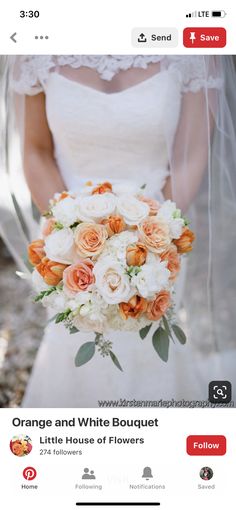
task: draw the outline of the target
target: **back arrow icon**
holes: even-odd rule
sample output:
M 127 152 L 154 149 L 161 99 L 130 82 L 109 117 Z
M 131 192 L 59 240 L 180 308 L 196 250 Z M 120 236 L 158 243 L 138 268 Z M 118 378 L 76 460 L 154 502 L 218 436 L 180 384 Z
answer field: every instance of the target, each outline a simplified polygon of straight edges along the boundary
M 10 38 L 15 44 L 17 42 L 15 38 L 16 34 L 17 35 L 16 31 L 15 33 L 13 33 L 10 37 Z

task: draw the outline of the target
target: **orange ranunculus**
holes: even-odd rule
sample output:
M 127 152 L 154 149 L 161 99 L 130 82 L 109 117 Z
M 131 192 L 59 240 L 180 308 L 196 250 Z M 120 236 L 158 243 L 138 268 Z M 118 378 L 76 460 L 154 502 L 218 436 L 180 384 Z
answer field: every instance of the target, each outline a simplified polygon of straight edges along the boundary
M 14 455 L 19 456 L 23 456 L 25 454 L 23 446 L 20 442 L 15 442 L 13 443 L 12 444 L 12 451 Z
M 148 319 L 153 320 L 151 321 L 159 320 L 165 313 L 170 306 L 171 304 L 171 299 L 169 291 L 165 290 L 163 290 L 158 293 L 153 301 L 148 302 L 147 307 L 147 315 Z
M 180 270 L 180 256 L 178 255 L 177 248 L 175 245 L 172 244 L 160 255 L 161 261 L 167 261 L 167 267 L 171 274 L 170 279 L 171 280 L 175 280 L 175 279 L 177 275 Z
M 162 220 L 155 217 L 150 216 L 144 220 L 143 220 L 139 228 L 140 236 L 141 241 L 144 243 L 149 250 L 157 254 L 161 253 L 167 249 L 171 242 L 170 236 L 169 229 L 168 225 Z
M 138 243 L 133 245 L 129 245 L 126 250 L 126 261 L 129 266 L 140 266 L 144 264 L 146 260 L 148 251 L 145 245 L 141 243 Z
M 95 187 L 92 192 L 92 196 L 94 194 L 103 194 L 108 192 L 111 193 L 112 191 L 112 187 L 111 183 L 107 182 L 104 182 Z
M 28 258 L 31 264 L 35 266 L 40 263 L 43 257 L 45 256 L 44 245 L 45 244 L 43 240 L 41 239 L 40 239 L 33 241 L 28 247 Z
M 46 284 L 50 286 L 56 286 L 62 279 L 64 270 L 69 266 L 64 264 L 53 261 L 52 261 L 46 257 L 44 257 L 40 263 L 36 267 L 37 270 L 43 278 Z
M 79 256 L 85 258 L 97 256 L 102 250 L 106 241 L 108 234 L 105 226 L 100 224 L 90 223 L 85 222 L 78 225 L 75 230 L 74 235 L 74 239 L 76 247 L 76 251 Z
M 67 191 L 63 191 L 63 193 L 62 191 L 59 197 L 58 196 L 57 202 L 58 202 L 65 199 L 66 198 L 70 197 L 71 196 Z
M 128 303 L 123 302 L 119 304 L 119 307 L 120 313 L 123 319 L 127 320 L 129 316 L 136 319 L 145 312 L 146 312 L 147 308 L 147 303 L 146 299 L 137 295 L 131 298 L 128 302 Z
M 195 235 L 188 227 L 184 227 L 180 238 L 173 241 L 176 246 L 179 253 L 182 254 L 192 251 L 192 244 L 195 239 Z
M 144 195 L 139 195 L 137 198 L 141 201 L 145 203 L 149 206 L 150 209 L 149 216 L 156 216 L 158 211 L 160 207 L 160 205 L 158 201 L 154 199 L 152 199 L 148 197 L 142 196 Z
M 56 222 L 57 221 L 53 218 L 48 218 L 44 223 L 42 230 L 42 234 L 45 238 L 46 237 L 52 233 L 54 229 Z
M 94 265 L 90 260 L 83 260 L 66 268 L 63 274 L 63 281 L 65 285 L 70 291 L 74 292 L 85 291 L 95 280 L 93 273 L 93 269 Z
M 103 219 L 101 223 L 106 227 L 108 234 L 109 238 L 110 237 L 115 234 L 117 234 L 125 230 L 125 224 L 124 220 L 121 216 L 117 215 L 112 215 L 107 218 Z

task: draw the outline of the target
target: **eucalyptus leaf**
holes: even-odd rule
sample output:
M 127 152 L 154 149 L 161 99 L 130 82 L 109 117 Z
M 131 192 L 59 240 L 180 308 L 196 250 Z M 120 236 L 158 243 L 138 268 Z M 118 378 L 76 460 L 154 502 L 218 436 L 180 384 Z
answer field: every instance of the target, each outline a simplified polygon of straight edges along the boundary
M 173 324 L 172 327 L 173 330 L 175 335 L 179 342 L 183 345 L 185 344 L 187 340 L 186 336 L 184 332 L 177 324 Z
M 164 362 L 168 362 L 169 342 L 169 337 L 166 331 L 160 325 L 159 327 L 154 333 L 152 339 L 153 346 L 157 353 Z
M 115 354 L 110 350 L 109 352 L 111 359 L 115 365 L 119 370 L 123 371 L 123 370 Z
M 150 329 L 152 325 L 152 322 L 151 324 L 146 326 L 140 330 L 139 329 L 139 334 L 142 340 L 143 339 L 147 336 L 147 333 L 148 335 Z
M 168 336 L 172 338 L 172 333 L 170 328 L 169 323 L 166 317 L 164 316 L 163 315 L 162 319 L 165 331 L 167 332 Z
M 94 341 L 92 342 L 87 342 L 82 345 L 76 355 L 75 360 L 75 366 L 78 367 L 79 367 L 85 364 L 89 361 L 91 360 L 95 353 L 95 343 Z
M 79 332 L 79 329 L 74 326 L 70 326 L 69 328 L 69 332 L 70 334 L 74 334 Z

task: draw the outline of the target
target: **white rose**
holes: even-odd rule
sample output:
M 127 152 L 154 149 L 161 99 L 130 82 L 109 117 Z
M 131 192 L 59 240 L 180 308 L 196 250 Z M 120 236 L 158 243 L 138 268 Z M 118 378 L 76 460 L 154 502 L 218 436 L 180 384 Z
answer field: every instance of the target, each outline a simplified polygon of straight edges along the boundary
M 123 194 L 134 195 L 140 193 L 140 186 L 132 182 L 128 181 L 121 181 L 123 182 L 119 182 L 112 184 L 112 189 L 114 194 L 115 193 L 117 195 L 125 195 Z
M 137 275 L 132 277 L 132 285 L 136 285 L 138 291 L 141 296 L 148 299 L 152 299 L 156 293 L 166 288 L 168 288 L 169 284 L 169 279 L 170 273 L 166 266 L 166 262 L 161 262 L 156 259 L 155 263 L 145 264 L 140 267 L 140 271 Z
M 33 288 L 39 293 L 43 291 L 47 290 L 51 287 L 45 283 L 43 278 L 37 270 L 38 269 L 34 269 L 31 276 L 32 278 L 32 280 Z
M 64 199 L 59 201 L 52 209 L 53 215 L 57 222 L 62 224 L 63 226 L 68 227 L 74 224 L 78 219 L 78 205 L 76 200 L 70 197 L 68 197 Z
M 96 222 L 103 218 L 108 216 L 114 213 L 116 205 L 117 198 L 113 194 L 109 193 L 102 194 L 96 194 L 89 196 L 81 196 L 78 200 L 78 212 L 80 220 L 85 221 Z
M 123 195 L 118 197 L 117 204 L 117 210 L 120 215 L 124 217 L 125 222 L 129 225 L 137 225 L 149 215 L 150 208 L 146 203 L 142 202 L 134 197 L 129 195 Z
M 111 304 L 117 304 L 121 302 L 127 302 L 130 298 L 132 294 L 132 290 L 130 286 L 129 279 L 128 275 L 125 274 L 124 269 L 114 258 L 110 257 L 105 257 L 96 263 L 94 267 L 95 282 L 97 287 L 99 291 L 106 303 Z
M 55 231 L 46 238 L 45 243 L 45 251 L 46 255 L 49 259 L 59 263 L 68 264 L 73 264 L 75 255 L 74 244 L 74 239 L 72 230 L 68 228 L 65 228 L 61 230 Z
M 168 200 L 163 203 L 158 212 L 158 218 L 162 219 L 168 224 L 170 232 L 170 237 L 173 239 L 177 239 L 181 236 L 183 227 L 184 225 L 184 221 L 181 217 L 181 211 L 177 208 L 175 203 L 170 200 Z

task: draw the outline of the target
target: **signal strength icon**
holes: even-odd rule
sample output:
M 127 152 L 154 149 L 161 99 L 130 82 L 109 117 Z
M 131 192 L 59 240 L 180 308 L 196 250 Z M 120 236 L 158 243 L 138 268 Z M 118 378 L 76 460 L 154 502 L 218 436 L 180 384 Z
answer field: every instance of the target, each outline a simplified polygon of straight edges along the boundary
M 187 18 L 196 17 L 198 16 L 198 12 L 196 11 L 194 11 L 194 12 L 186 14 L 186 16 Z

